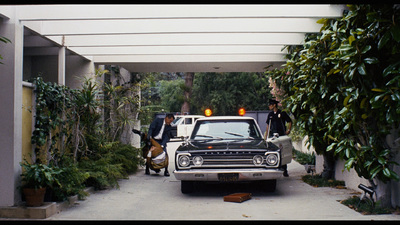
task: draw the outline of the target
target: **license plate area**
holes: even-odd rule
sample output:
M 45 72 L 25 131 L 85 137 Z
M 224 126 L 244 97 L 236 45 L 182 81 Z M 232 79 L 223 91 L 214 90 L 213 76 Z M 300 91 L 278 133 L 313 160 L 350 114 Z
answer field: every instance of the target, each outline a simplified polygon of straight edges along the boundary
M 238 181 L 239 175 L 238 173 L 222 173 L 218 174 L 218 180 L 221 182 L 233 182 Z

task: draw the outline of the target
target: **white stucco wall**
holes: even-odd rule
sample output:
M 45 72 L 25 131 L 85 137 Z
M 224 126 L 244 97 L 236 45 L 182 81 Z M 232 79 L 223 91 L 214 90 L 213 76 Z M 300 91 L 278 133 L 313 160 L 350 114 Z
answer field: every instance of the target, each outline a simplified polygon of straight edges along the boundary
M 0 42 L 0 53 L 3 58 L 0 67 L 1 80 L 0 85 L 0 156 L 0 206 L 11 206 L 20 201 L 20 195 L 17 189 L 20 183 L 20 179 L 19 175 L 21 170 L 19 163 L 21 161 L 22 147 L 21 138 L 22 140 L 22 65 L 23 61 L 22 57 L 23 49 L 23 26 L 11 18 L 5 21 L 0 19 L 0 35 L 9 39 L 13 43 L 6 43 Z

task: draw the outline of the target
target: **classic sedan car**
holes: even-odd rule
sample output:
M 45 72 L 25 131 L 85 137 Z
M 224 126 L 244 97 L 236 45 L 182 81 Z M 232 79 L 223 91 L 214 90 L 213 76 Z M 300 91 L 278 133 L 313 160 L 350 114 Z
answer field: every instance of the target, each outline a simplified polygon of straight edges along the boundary
M 276 187 L 276 180 L 283 175 L 282 162 L 286 163 L 290 163 L 292 156 L 290 147 L 290 154 L 285 152 L 275 144 L 264 139 L 256 120 L 251 117 L 235 116 L 215 116 L 211 117 L 198 118 L 191 134 L 177 149 L 175 155 L 175 168 L 174 175 L 177 180 L 181 180 L 181 193 L 190 193 L 194 191 L 194 187 L 197 182 L 257 182 L 263 187 L 265 191 L 275 191 Z

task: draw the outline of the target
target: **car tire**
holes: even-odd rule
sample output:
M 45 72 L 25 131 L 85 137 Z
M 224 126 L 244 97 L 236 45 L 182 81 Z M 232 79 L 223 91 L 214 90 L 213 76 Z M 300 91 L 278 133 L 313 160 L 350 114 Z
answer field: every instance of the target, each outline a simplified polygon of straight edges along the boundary
M 181 181 L 181 192 L 184 194 L 192 193 L 194 190 L 194 182 L 192 181 Z
M 276 186 L 277 180 L 275 179 L 271 180 L 265 180 L 261 181 L 260 187 L 261 187 L 263 191 L 268 192 L 274 192 L 276 190 Z

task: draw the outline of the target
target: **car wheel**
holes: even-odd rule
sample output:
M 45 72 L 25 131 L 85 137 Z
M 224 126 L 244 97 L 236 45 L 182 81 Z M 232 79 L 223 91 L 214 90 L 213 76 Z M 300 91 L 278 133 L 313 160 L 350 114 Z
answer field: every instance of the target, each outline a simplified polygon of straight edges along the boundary
M 263 191 L 268 192 L 274 192 L 276 189 L 276 184 L 277 180 L 275 179 L 273 180 L 265 180 L 261 181 L 261 183 L 260 187 L 261 187 Z
M 181 191 L 183 194 L 192 193 L 194 190 L 194 182 L 192 181 L 181 181 Z

